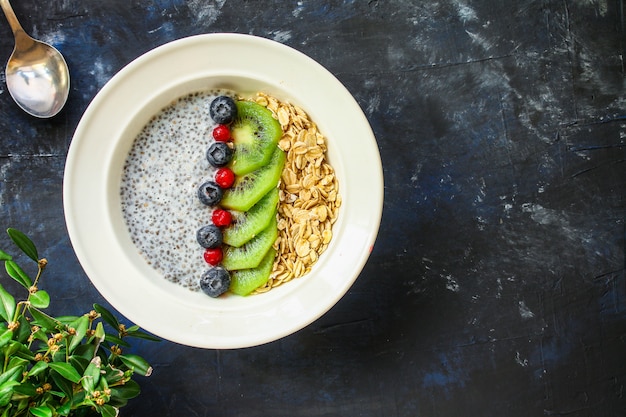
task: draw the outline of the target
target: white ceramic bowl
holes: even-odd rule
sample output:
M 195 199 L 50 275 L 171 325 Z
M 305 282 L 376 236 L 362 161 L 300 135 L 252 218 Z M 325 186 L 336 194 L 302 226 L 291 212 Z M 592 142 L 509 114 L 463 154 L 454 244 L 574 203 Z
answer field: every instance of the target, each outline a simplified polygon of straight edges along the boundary
M 263 344 L 296 332 L 324 314 L 346 293 L 361 271 L 373 246 L 381 219 L 383 198 L 383 180 L 381 163 L 375 138 L 365 116 L 354 99 L 335 77 L 317 63 L 300 52 L 276 42 L 248 35 L 230 34 L 210 34 L 185 38 L 154 49 L 127 65 L 105 85 L 87 109 L 77 128 L 69 150 L 64 179 L 64 208 L 70 239 L 81 264 L 95 286 L 114 308 L 139 326 L 165 339 L 187 345 L 206 348 L 239 348 Z M 230 296 L 214 299 L 169 282 L 143 260 L 132 242 L 121 211 L 119 191 L 122 167 L 134 139 L 150 118 L 174 100 L 189 93 L 211 88 L 228 88 L 245 94 L 263 91 L 301 106 L 318 125 L 328 141 L 328 159 L 336 171 L 343 200 L 338 219 L 333 228 L 333 240 L 309 274 L 263 294 L 246 297 Z

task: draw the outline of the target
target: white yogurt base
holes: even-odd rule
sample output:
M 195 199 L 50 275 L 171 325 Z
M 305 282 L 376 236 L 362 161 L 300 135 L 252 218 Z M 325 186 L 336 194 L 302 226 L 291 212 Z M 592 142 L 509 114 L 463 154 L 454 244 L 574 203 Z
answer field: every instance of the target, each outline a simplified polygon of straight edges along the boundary
M 188 95 L 175 101 L 152 118 L 135 139 L 124 166 L 120 190 L 122 212 L 133 242 L 147 262 L 168 280 L 195 291 L 199 290 L 199 278 L 210 266 L 203 259 L 204 250 L 196 241 L 196 230 L 211 222 L 211 215 L 214 209 L 201 203 L 197 196 L 197 187 L 208 179 L 213 179 L 215 169 L 206 160 L 206 151 L 213 142 L 212 131 L 216 124 L 209 115 L 209 106 L 212 100 L 219 95 L 233 95 L 231 91 L 212 90 Z

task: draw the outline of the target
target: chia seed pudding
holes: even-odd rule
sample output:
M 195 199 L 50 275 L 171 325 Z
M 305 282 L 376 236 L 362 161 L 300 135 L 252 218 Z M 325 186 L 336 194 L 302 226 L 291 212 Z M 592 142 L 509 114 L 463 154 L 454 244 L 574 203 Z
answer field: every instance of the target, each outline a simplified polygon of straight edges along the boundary
M 215 168 L 210 165 L 205 156 L 206 149 L 214 142 L 211 133 L 216 124 L 209 115 L 209 105 L 214 98 L 220 95 L 235 96 L 231 91 L 213 90 L 189 94 L 176 100 L 153 117 L 135 139 L 124 166 L 120 188 L 122 212 L 133 242 L 147 262 L 168 280 L 195 291 L 199 290 L 199 278 L 203 272 L 212 267 L 203 260 L 204 249 L 197 244 L 196 230 L 211 222 L 211 216 L 214 209 L 201 203 L 197 197 L 196 191 L 199 185 L 214 176 Z

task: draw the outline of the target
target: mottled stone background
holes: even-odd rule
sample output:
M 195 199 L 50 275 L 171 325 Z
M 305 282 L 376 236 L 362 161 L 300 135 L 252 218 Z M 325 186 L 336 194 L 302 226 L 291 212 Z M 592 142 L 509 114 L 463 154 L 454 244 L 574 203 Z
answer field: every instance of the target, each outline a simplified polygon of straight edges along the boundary
M 422 0 L 304 0 L 293 2 L 270 0 L 57 0 L 50 2 L 20 0 L 13 5 L 26 31 L 55 45 L 66 56 L 72 75 L 72 88 L 66 109 L 53 120 L 36 120 L 21 112 L 9 97 L 3 78 L 0 87 L 0 228 L 16 227 L 31 235 L 50 262 L 44 284 L 53 297 L 52 311 L 77 314 L 89 310 L 93 302 L 105 303 L 79 265 L 67 236 L 62 205 L 62 182 L 66 154 L 75 128 L 92 98 L 117 71 L 144 52 L 175 39 L 201 33 L 238 32 L 270 38 L 308 54 L 334 73 L 360 103 L 377 137 L 385 174 L 385 206 L 379 237 L 368 264 L 352 289 L 328 314 L 296 334 L 260 347 L 221 351 L 194 349 L 167 342 L 138 344 L 135 348 L 156 367 L 150 378 L 140 380 L 144 394 L 123 410 L 123 416 L 424 416 L 532 416 L 609 417 L 626 415 L 626 279 L 625 275 L 626 151 L 626 32 L 623 0 Z M 0 18 L 0 60 L 9 57 L 14 43 L 6 21 Z M 12 251 L 8 238 L 2 233 L 0 247 Z M 0 282 L 11 289 L 8 277 Z

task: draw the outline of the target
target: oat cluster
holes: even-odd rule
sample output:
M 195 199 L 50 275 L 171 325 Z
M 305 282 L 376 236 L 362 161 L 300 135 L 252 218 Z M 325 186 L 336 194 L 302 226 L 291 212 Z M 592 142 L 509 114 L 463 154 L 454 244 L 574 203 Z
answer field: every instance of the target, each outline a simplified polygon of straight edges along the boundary
M 256 290 L 257 293 L 265 292 L 284 283 L 307 274 L 319 257 L 327 248 L 332 238 L 332 227 L 335 222 L 342 201 L 338 189 L 338 182 L 334 170 L 326 158 L 326 139 L 302 109 L 287 102 L 282 102 L 264 93 L 258 93 L 254 99 L 258 103 L 268 108 L 279 122 L 283 132 L 279 146 L 286 154 L 286 161 L 279 187 L 280 200 L 278 210 L 278 226 L 279 236 L 274 246 L 277 252 L 273 271 L 267 283 Z

